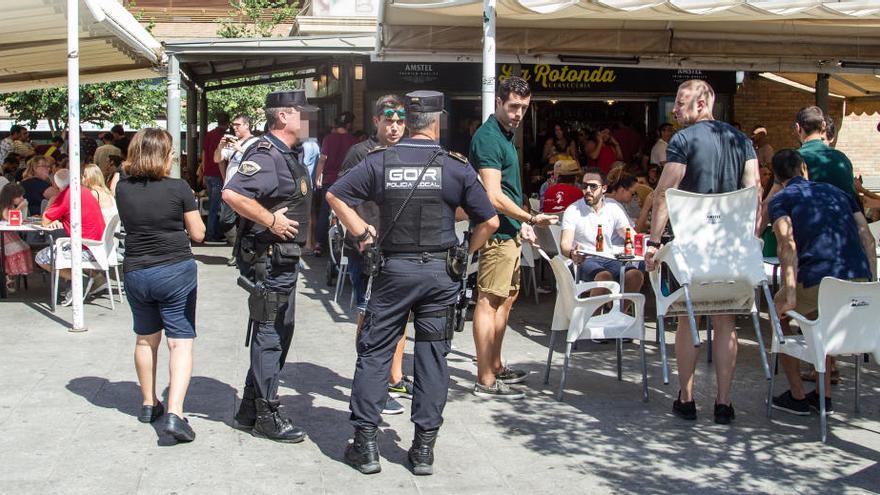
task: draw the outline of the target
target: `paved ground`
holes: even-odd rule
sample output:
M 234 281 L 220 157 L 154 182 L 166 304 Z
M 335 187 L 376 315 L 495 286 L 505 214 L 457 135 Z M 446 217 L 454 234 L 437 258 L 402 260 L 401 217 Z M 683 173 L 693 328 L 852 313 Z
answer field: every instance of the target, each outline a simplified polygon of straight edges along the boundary
M 639 493 L 859 493 L 880 490 L 880 374 L 874 364 L 864 372 L 863 414 L 853 414 L 851 365 L 842 365 L 843 380 L 827 446 L 817 442 L 817 417 L 802 418 L 777 414 L 772 422 L 765 417 L 763 403 L 766 383 L 761 376 L 752 332 L 743 332 L 734 401 L 738 418 L 732 427 L 712 423 L 713 374 L 703 360 L 698 374 L 700 419 L 693 425 L 681 423 L 668 411 L 678 385 L 662 385 L 657 347 L 649 345 L 651 402 L 641 403 L 637 347 L 626 346 L 624 382 L 616 381 L 613 346 L 584 344 L 574 357 L 565 402 L 553 399 L 562 357 L 556 354 L 550 387 L 541 381 L 548 340 L 545 330 L 553 309 L 553 295 L 543 295 L 539 306 L 530 299 L 517 303 L 504 349 L 508 362 L 531 370 L 526 400 L 508 403 L 484 402 L 470 395 L 475 371 L 470 328 L 456 338 L 446 419 L 437 446 L 436 476 L 415 478 L 404 465 L 413 428 L 406 415 L 387 417 L 380 440 L 384 471 L 365 478 L 340 461 L 349 433 L 347 404 L 354 364 L 354 325 L 346 304 L 336 305 L 324 282 L 323 259 L 312 258 L 299 287 L 297 329 L 280 388 L 284 407 L 307 431 L 310 439 L 300 445 L 283 445 L 257 439 L 230 426 L 248 362 L 243 333 L 246 311 L 243 292 L 235 286 L 233 270 L 225 266 L 226 248 L 197 248 L 200 274 L 199 323 L 194 376 L 185 407 L 198 438 L 192 444 L 172 446 L 151 427 L 135 420 L 141 403 L 132 362 L 133 337 L 127 304 L 111 311 L 106 297 L 86 305 L 88 333 L 66 333 L 70 310 L 62 307 L 53 315 L 45 310 L 46 291 L 33 276 L 31 290 L 0 303 L 0 493 Z M 167 384 L 167 372 L 161 368 L 159 382 Z M 159 359 L 168 362 L 164 348 Z

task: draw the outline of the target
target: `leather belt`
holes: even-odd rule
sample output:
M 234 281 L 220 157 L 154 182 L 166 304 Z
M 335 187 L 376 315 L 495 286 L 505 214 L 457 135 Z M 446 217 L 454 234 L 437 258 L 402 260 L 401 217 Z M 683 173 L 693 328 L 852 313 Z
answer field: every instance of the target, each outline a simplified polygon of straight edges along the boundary
M 447 257 L 447 251 L 443 251 L 441 252 L 431 252 L 411 253 L 389 252 L 383 253 L 383 257 L 390 259 L 398 259 L 415 260 L 425 262 L 432 260 L 441 260 L 445 261 Z

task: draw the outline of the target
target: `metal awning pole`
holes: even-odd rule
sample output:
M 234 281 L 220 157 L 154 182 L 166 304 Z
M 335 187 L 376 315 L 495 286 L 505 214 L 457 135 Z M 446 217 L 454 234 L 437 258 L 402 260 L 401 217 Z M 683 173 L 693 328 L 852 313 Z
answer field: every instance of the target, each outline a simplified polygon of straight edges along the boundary
M 482 66 L 482 117 L 484 122 L 495 111 L 496 48 L 495 32 L 496 22 L 496 10 L 497 0 L 483 0 L 483 43 Z
M 79 332 L 87 330 L 84 322 L 82 265 L 82 220 L 81 215 L 80 152 L 79 75 L 79 54 L 78 50 L 79 20 L 79 0 L 67 0 L 68 70 L 68 124 L 70 209 L 71 275 L 73 303 L 73 320 L 70 331 Z
M 181 178 L 180 163 L 180 154 L 181 148 L 180 144 L 181 124 L 180 101 L 181 97 L 180 82 L 180 73 L 179 64 L 177 56 L 173 54 L 169 54 L 168 58 L 167 81 L 167 106 L 166 110 L 167 126 L 167 131 L 171 134 L 173 155 L 171 176 L 177 178 Z

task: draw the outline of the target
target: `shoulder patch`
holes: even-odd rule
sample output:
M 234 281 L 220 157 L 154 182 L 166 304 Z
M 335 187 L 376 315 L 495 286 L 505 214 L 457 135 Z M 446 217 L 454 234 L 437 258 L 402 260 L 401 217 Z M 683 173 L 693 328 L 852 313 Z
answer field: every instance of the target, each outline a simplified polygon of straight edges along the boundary
M 464 164 L 468 164 L 468 158 L 463 155 L 457 152 L 451 151 L 449 151 L 448 154 L 450 157 Z
M 260 149 L 267 149 L 267 150 L 272 148 L 272 144 L 268 141 L 264 139 L 261 139 L 257 144 L 257 148 Z
M 367 153 L 370 154 L 381 152 L 387 149 L 387 147 L 385 146 L 376 146 L 368 151 Z
M 242 161 L 238 168 L 238 172 L 246 176 L 252 176 L 256 174 L 262 167 L 257 163 L 253 161 L 247 160 L 249 161 Z

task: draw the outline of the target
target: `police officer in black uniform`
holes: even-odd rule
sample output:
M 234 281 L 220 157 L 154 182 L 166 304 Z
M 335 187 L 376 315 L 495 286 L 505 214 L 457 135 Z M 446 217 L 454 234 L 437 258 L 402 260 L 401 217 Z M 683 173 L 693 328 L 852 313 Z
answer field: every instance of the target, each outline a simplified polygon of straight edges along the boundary
M 280 371 L 284 364 L 294 331 L 295 293 L 301 249 L 307 237 L 312 195 L 312 188 L 308 170 L 301 162 L 300 134 L 302 130 L 301 113 L 318 111 L 316 107 L 308 105 L 304 91 L 279 91 L 268 94 L 265 101 L 265 111 L 269 131 L 245 152 L 237 172 L 224 188 L 223 198 L 242 218 L 236 243 L 235 252 L 240 272 L 239 285 L 248 291 L 250 362 L 241 403 L 235 419 L 242 428 L 250 428 L 253 436 L 289 443 L 301 442 L 306 434 L 289 419 L 280 415 L 277 393 Z
M 377 438 L 381 414 L 387 395 L 387 380 L 392 354 L 410 310 L 414 313 L 415 341 L 414 366 L 414 393 L 411 419 L 415 425 L 415 436 L 408 457 L 415 474 L 432 474 L 433 449 L 446 401 L 449 377 L 446 359 L 452 336 L 452 313 L 461 285 L 448 270 L 447 255 L 458 243 L 454 228 L 456 208 L 461 206 L 476 225 L 470 239 L 469 252 L 475 252 L 498 227 L 499 222 L 494 209 L 474 170 L 463 155 L 444 151 L 438 143 L 444 102 L 442 92 L 418 91 L 405 96 L 406 125 L 412 135 L 392 147 L 376 149 L 329 189 L 327 200 L 338 217 L 358 240 L 362 250 L 375 241 L 381 253 L 381 270 L 373 278 L 365 319 L 357 344 L 358 356 L 350 400 L 351 420 L 355 428 L 354 441 L 346 448 L 345 459 L 364 474 L 380 472 Z M 368 198 L 379 205 L 381 221 L 379 235 L 352 208 Z

